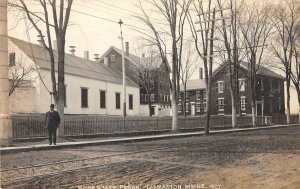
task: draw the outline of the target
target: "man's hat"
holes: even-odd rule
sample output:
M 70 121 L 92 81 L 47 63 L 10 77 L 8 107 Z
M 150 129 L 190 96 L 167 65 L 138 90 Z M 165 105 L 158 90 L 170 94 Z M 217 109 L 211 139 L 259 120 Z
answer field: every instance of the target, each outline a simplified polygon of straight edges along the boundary
M 48 107 L 53 108 L 55 107 L 54 104 L 52 104 Z

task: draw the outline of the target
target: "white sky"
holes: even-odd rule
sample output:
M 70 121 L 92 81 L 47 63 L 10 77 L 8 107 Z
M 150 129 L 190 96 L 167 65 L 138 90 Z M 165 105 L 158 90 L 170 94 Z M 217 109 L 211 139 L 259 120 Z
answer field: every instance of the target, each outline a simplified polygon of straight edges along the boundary
M 74 0 L 73 6 L 70 18 L 70 25 L 67 31 L 66 40 L 66 52 L 69 53 L 69 46 L 73 45 L 76 46 L 76 55 L 82 57 L 83 57 L 83 51 L 90 51 L 90 59 L 94 58 L 95 53 L 102 55 L 111 45 L 121 48 L 121 43 L 118 37 L 120 34 L 120 28 L 118 24 L 113 22 L 118 22 L 120 18 L 124 22 L 123 29 L 124 42 L 129 41 L 131 53 L 138 45 L 139 41 L 139 38 L 144 35 L 136 31 L 131 27 L 124 25 L 126 24 L 140 28 L 141 31 L 150 33 L 150 30 L 136 19 L 133 15 L 141 12 L 136 6 L 138 0 Z M 25 21 L 17 19 L 18 12 L 12 11 L 8 11 L 8 27 L 10 36 L 34 43 L 37 43 L 38 38 L 35 29 L 29 29 L 30 37 L 27 37 Z M 158 16 L 153 13 L 151 15 L 154 22 L 159 21 Z M 30 6 L 37 3 L 35 0 L 26 0 Z M 36 11 L 38 10 L 35 6 L 31 6 L 32 10 Z M 187 27 L 185 31 L 189 33 L 188 23 L 186 23 Z M 197 78 L 198 72 L 196 71 L 193 78 Z M 275 0 L 272 2 L 278 2 L 283 0 Z M 152 7 L 145 7 L 148 10 Z M 261 2 L 266 2 L 266 0 L 261 0 Z M 30 24 L 28 20 L 26 24 Z M 161 27 L 165 27 L 163 24 Z M 145 3 L 142 4 L 146 6 Z
M 68 27 L 66 38 L 66 52 L 68 52 L 70 45 L 75 45 L 77 50 L 76 55 L 79 56 L 83 56 L 83 51 L 87 50 L 90 51 L 90 58 L 95 53 L 103 54 L 111 45 L 121 48 L 121 43 L 118 37 L 120 34 L 120 29 L 119 24 L 104 20 L 106 19 L 118 22 L 120 18 L 126 24 L 143 28 L 146 28 L 138 23 L 137 19 L 132 16 L 130 16 L 139 11 L 135 6 L 135 0 L 82 0 L 74 0 L 73 9 L 71 13 L 70 22 L 71 26 Z M 34 29 L 30 29 L 30 40 L 28 39 L 24 20 L 16 21 L 18 12 L 9 11 L 8 16 L 8 23 L 9 35 L 26 41 L 30 41 L 33 43 L 37 43 L 37 34 Z M 128 41 L 132 45 L 142 35 L 135 31 L 133 31 L 130 27 L 123 25 L 123 29 L 124 41 Z M 27 21 L 28 25 L 29 21 Z

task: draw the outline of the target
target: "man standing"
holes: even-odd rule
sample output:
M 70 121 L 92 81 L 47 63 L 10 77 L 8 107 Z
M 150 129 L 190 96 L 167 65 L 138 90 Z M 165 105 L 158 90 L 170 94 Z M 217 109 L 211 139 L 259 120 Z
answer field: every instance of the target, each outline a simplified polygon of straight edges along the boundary
M 55 146 L 56 144 L 56 133 L 58 126 L 59 128 L 60 121 L 60 117 L 58 112 L 54 110 L 54 104 L 51 104 L 50 107 L 50 112 L 49 110 L 46 114 L 46 128 L 48 129 L 49 137 L 49 145 L 52 145 L 52 140 Z

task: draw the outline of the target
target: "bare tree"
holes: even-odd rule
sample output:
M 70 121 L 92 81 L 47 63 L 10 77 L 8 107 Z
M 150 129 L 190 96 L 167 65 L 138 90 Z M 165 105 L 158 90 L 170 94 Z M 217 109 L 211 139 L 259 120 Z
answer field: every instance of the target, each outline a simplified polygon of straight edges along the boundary
M 164 63 L 168 67 L 167 63 L 171 65 L 171 74 L 172 76 L 170 80 L 172 113 L 172 130 L 175 131 L 178 129 L 178 104 L 179 80 L 180 66 L 182 53 L 184 32 L 184 28 L 188 10 L 192 0 L 185 0 L 181 1 L 181 3 L 177 0 L 144 0 L 143 4 L 147 3 L 151 5 L 152 10 L 149 11 L 155 12 L 160 19 L 162 23 L 154 23 L 149 14 L 144 7 L 140 1 L 138 6 L 144 16 L 137 16 L 137 18 L 145 24 L 151 31 L 150 33 L 144 33 L 149 43 L 156 46 Z M 170 57 L 167 56 L 170 52 Z M 169 63 L 169 58 L 172 60 Z M 169 41 L 166 39 L 168 37 Z
M 274 26 L 274 38 L 273 42 L 271 46 L 271 50 L 277 59 L 280 61 L 281 67 L 285 73 L 286 86 L 287 98 L 287 123 L 290 124 L 290 93 L 291 81 L 293 82 L 298 95 L 298 101 L 300 104 L 300 90 L 299 81 L 300 77 L 299 62 L 299 46 L 296 44 L 299 43 L 300 31 L 300 6 L 295 3 L 297 2 L 291 2 L 290 4 L 287 0 L 285 5 L 279 5 L 274 7 L 273 12 L 272 22 Z M 295 61 L 295 66 L 293 70 L 293 61 Z M 299 119 L 300 117 L 300 108 L 299 110 Z
M 180 73 L 180 78 L 183 88 L 183 107 L 184 117 L 186 117 L 186 105 L 185 107 L 186 101 L 186 89 L 188 80 L 190 79 L 197 68 L 199 63 L 199 57 L 197 52 L 192 48 L 191 41 L 187 41 L 184 45 L 185 52 L 184 52 L 182 57 L 182 61 L 180 65 L 181 66 Z
M 195 0 L 197 1 L 193 1 L 193 6 L 195 10 L 197 15 L 196 19 L 194 19 L 194 15 L 192 16 L 190 12 L 188 17 L 189 23 L 195 43 L 195 46 L 198 54 L 203 61 L 206 87 L 206 98 L 207 104 L 206 115 L 206 119 L 205 134 L 209 134 L 210 125 L 211 107 L 211 96 L 212 74 L 213 65 L 214 47 L 215 24 L 216 10 L 212 6 L 212 2 L 213 1 L 209 0 L 207 7 L 204 7 L 203 2 L 199 0 Z M 197 23 L 196 21 L 197 18 Z
M 272 26 L 270 22 L 270 12 L 269 5 L 257 6 L 257 2 L 253 2 L 252 4 L 246 5 L 246 9 L 243 13 L 239 18 L 239 22 L 241 27 L 241 31 L 245 40 L 244 45 L 246 49 L 246 57 L 248 64 L 248 70 L 244 72 L 250 83 L 251 102 L 252 116 L 252 124 L 253 126 L 257 125 L 256 116 L 256 77 L 257 71 L 263 60 L 267 44 L 267 39 L 269 39 L 272 30 Z
M 242 42 L 240 28 L 239 24 L 237 20 L 239 15 L 239 11 L 241 11 L 241 4 L 237 5 L 236 0 L 231 0 L 227 3 L 224 4 L 221 0 L 217 0 L 218 6 L 221 16 L 222 26 L 219 30 L 220 32 L 220 36 L 222 43 L 220 47 L 218 52 L 223 61 L 226 65 L 226 69 L 228 73 L 229 87 L 231 96 L 232 116 L 232 127 L 237 127 L 237 120 L 236 116 L 240 109 L 239 86 L 238 74 L 239 64 L 243 58 L 242 47 Z
M 139 63 L 138 61 L 135 73 L 135 77 L 139 83 L 139 86 L 142 88 L 139 90 L 145 90 L 142 92 L 146 92 L 144 94 L 148 97 L 147 99 L 149 111 L 149 116 L 151 116 L 151 107 L 152 103 L 151 96 L 154 92 L 155 87 L 154 83 L 156 79 L 156 73 L 157 67 L 160 62 L 161 59 L 154 50 L 150 49 L 151 50 L 147 50 L 147 53 L 143 52 L 139 59 Z M 137 53 L 135 54 L 139 54 L 141 53 Z
M 9 95 L 10 96 L 14 93 L 15 89 L 19 87 L 26 86 L 36 79 L 38 77 L 32 77 L 35 72 L 37 72 L 36 67 L 32 65 L 31 66 L 27 66 L 24 64 L 24 60 L 23 57 L 19 57 L 21 58 L 13 64 L 11 65 L 9 65 L 9 78 L 10 82 Z
M 38 0 L 34 2 L 38 2 L 42 11 L 38 12 L 30 9 L 28 5 L 29 5 L 31 1 L 19 0 L 12 0 L 10 5 L 25 12 L 28 19 L 37 32 L 41 38 L 41 41 L 44 47 L 48 52 L 50 57 L 51 67 L 52 94 L 54 95 L 54 100 L 61 118 L 63 121 L 64 115 L 64 93 L 65 83 L 64 72 L 65 50 L 65 39 L 69 21 L 73 0 L 67 0 L 67 5 L 65 5 L 65 0 L 61 0 L 57 2 L 56 0 L 49 1 L 43 0 Z M 52 38 L 53 40 L 54 38 L 51 34 L 54 29 L 56 41 L 57 39 L 57 60 L 55 58 L 55 52 L 53 50 Z M 46 37 L 47 41 L 44 40 L 43 36 L 43 31 L 38 23 L 43 23 L 46 33 Z M 64 126 L 62 121 L 59 130 L 59 135 L 64 137 Z M 55 68 L 55 62 L 57 61 L 58 66 L 57 70 L 58 72 L 58 79 L 56 83 Z

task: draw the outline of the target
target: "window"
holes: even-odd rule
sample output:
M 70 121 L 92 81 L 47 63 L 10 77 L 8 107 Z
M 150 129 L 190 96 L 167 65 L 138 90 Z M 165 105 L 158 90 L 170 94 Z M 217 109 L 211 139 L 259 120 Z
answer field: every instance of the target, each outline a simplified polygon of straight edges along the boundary
M 166 102 L 166 95 L 164 95 L 164 102 Z
M 207 106 L 206 101 L 206 91 L 203 91 L 203 108 L 206 113 L 207 107 L 206 104 Z
M 186 103 L 186 112 L 189 112 L 189 103 Z
M 116 99 L 115 98 L 116 105 L 116 109 L 120 109 L 121 108 L 120 103 L 120 93 L 116 93 L 115 97 Z
M 145 100 L 144 97 L 145 99 L 144 94 L 141 94 L 140 96 L 140 100 L 141 102 Z
M 272 78 L 271 80 L 270 78 L 270 89 L 272 95 L 273 87 Z
M 81 107 L 83 108 L 87 108 L 88 106 L 88 88 L 81 88 Z
M 264 89 L 264 82 L 262 78 L 261 80 L 261 91 L 265 90 Z
M 169 96 L 167 94 L 166 99 L 168 103 L 169 101 Z
M 198 114 L 201 110 L 201 105 L 198 101 L 196 104 L 196 111 Z
M 106 91 L 100 90 L 100 108 L 106 108 Z
M 155 94 L 151 94 L 150 97 L 151 102 L 154 102 L 155 100 Z
M 218 111 L 224 111 L 225 109 L 225 102 L 224 98 L 218 98 Z
M 187 91 L 186 90 L 185 95 L 186 101 L 188 101 L 189 97 L 189 92 Z
M 178 113 L 181 113 L 182 111 L 182 106 L 180 102 L 178 105 Z
M 246 98 L 247 97 L 243 96 L 241 98 L 241 110 L 245 111 L 246 109 Z
M 244 78 L 240 79 L 239 80 L 239 90 L 241 91 L 245 91 L 246 86 L 246 82 Z
M 115 62 L 115 55 L 111 55 L 111 62 Z
M 200 91 L 196 91 L 196 100 L 200 100 L 201 98 Z
M 224 93 L 224 81 L 218 81 L 217 84 L 217 92 L 220 93 Z
M 15 53 L 9 53 L 9 66 L 15 66 L 16 62 L 15 58 L 16 59 L 15 57 Z
M 149 98 L 149 95 L 147 94 L 145 94 L 145 102 L 148 102 Z
M 164 95 L 160 94 L 160 102 L 163 102 L 163 96 Z
M 131 94 L 129 94 L 129 110 L 133 110 L 133 95 Z

